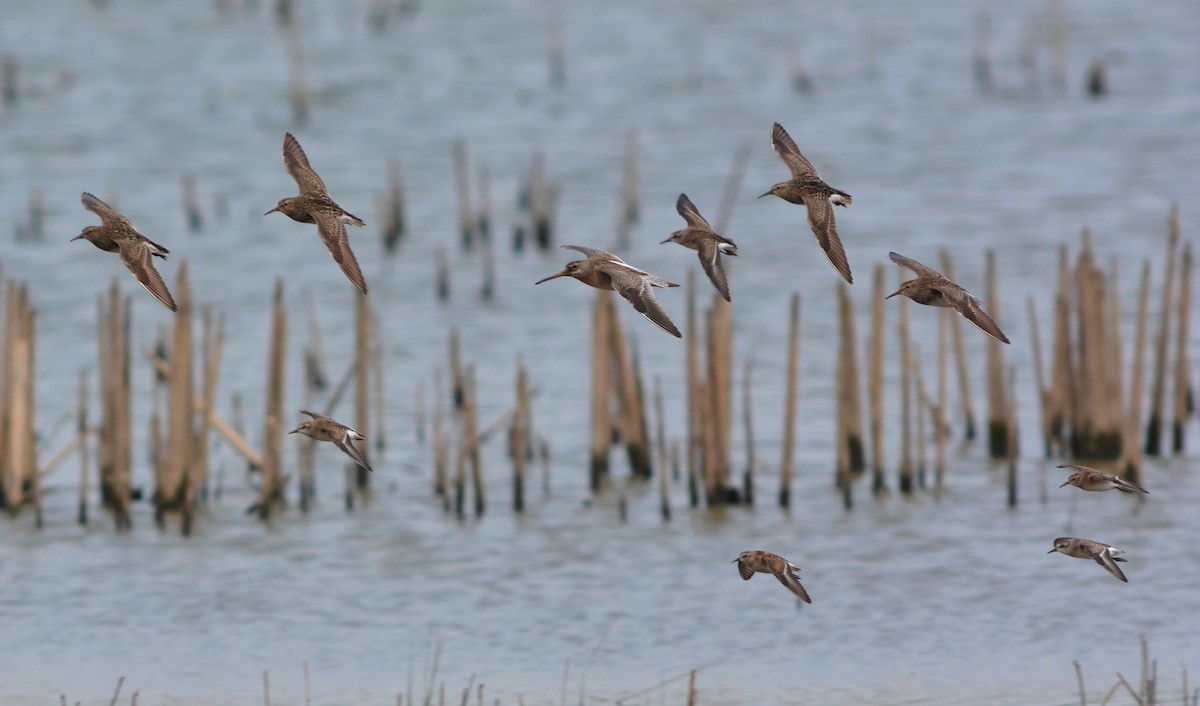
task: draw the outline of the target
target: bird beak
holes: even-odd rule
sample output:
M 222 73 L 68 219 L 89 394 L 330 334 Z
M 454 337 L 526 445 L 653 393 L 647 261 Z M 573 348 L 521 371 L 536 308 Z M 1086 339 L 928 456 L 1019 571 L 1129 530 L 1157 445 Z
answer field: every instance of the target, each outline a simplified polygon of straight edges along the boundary
M 292 434 L 296 433 L 300 431 L 299 427 L 298 426 L 297 428 L 292 430 L 293 431 L 288 432 L 288 434 Z
M 1060 485 L 1059 488 L 1064 487 L 1070 484 L 1070 482 L 1068 481 Z
M 770 191 L 767 192 L 757 197 L 758 198 L 762 198 L 766 196 L 770 195 L 773 193 Z
M 82 239 L 84 237 L 81 233 L 81 235 L 75 237 L 71 239 L 71 243 L 72 242 L 76 240 Z
M 671 238 L 668 238 L 660 242 L 660 244 L 664 244 L 670 242 L 671 242 Z
M 1055 553 L 1057 550 L 1055 547 L 1047 552 L 1048 554 L 1051 553 Z
M 901 294 L 901 290 L 898 290 L 892 294 L 885 297 L 885 300 Z
M 736 558 L 730 563 L 737 563 L 741 560 Z
M 567 276 L 566 270 L 561 272 L 550 276 L 536 282 L 535 281 L 535 285 L 560 277 Z
M 264 213 L 264 215 L 268 215 L 273 212 L 278 212 L 280 208 L 276 207 Z

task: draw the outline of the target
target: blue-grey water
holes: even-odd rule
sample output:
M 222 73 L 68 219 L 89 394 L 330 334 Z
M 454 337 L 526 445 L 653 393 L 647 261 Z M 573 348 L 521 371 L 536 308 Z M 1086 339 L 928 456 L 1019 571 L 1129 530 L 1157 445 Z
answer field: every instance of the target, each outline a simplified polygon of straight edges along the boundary
M 1117 258 L 1128 363 L 1138 267 L 1149 257 L 1161 283 L 1167 216 L 1176 201 L 1185 238 L 1200 221 L 1200 4 L 1193 2 L 718 2 L 426 2 L 379 33 L 367 27 L 371 2 L 297 2 L 311 118 L 297 126 L 288 103 L 288 46 L 269 2 L 102 2 L 0 2 L 0 54 L 19 60 L 17 101 L 0 107 L 0 275 L 28 283 L 37 313 L 37 416 L 44 459 L 66 442 L 79 371 L 95 368 L 95 300 L 114 276 L 133 298 L 135 346 L 148 347 L 171 317 L 111 256 L 70 238 L 96 219 L 77 204 L 84 189 L 109 200 L 173 254 L 160 268 L 170 284 L 186 258 L 198 301 L 223 315 L 227 337 L 219 395 L 223 415 L 240 393 L 253 444 L 260 443 L 270 298 L 275 277 L 284 277 L 291 304 L 287 409 L 302 406 L 300 348 L 309 342 L 304 292 L 312 293 L 333 376 L 350 364 L 354 292 L 310 227 L 264 211 L 295 190 L 278 157 L 284 131 L 294 130 L 337 200 L 370 224 L 352 235 L 383 338 L 387 421 L 370 500 L 348 515 L 339 502 L 342 456 L 321 445 L 318 505 L 305 516 L 292 505 L 266 525 L 242 514 L 254 498 L 239 458 L 220 443 L 212 465 L 223 492 L 204 507 L 191 538 L 155 528 L 146 503 L 136 506 L 133 532 L 116 533 L 93 495 L 90 525 L 74 524 L 79 462 L 73 457 L 44 477 L 45 528 L 35 530 L 30 510 L 0 522 L 0 702 L 106 704 L 119 675 L 144 705 L 261 703 L 264 670 L 274 704 L 304 704 L 304 664 L 314 704 L 389 704 L 444 681 L 451 701 L 473 680 L 504 704 L 573 702 L 680 703 L 693 668 L 703 704 L 1067 704 L 1078 700 L 1071 660 L 1080 661 L 1092 699 L 1138 669 L 1138 634 L 1147 635 L 1165 693 L 1177 694 L 1181 668 L 1200 669 L 1200 495 L 1192 420 L 1187 454 L 1146 463 L 1147 500 L 1056 488 L 1063 475 L 1041 456 L 1026 299 L 1033 296 L 1047 344 L 1059 246 L 1089 227 L 1101 263 Z M 623 256 L 677 282 L 698 265 L 693 252 L 658 243 L 682 223 L 672 205 L 683 191 L 714 221 L 727 173 L 743 143 L 753 148 L 726 233 L 741 249 L 730 267 L 739 390 L 742 362 L 751 356 L 760 502 L 754 509 L 692 510 L 676 483 L 670 524 L 659 519 L 657 487 L 629 483 L 619 460 L 614 489 L 588 503 L 589 289 L 564 279 L 533 287 L 572 256 L 508 249 L 521 176 L 539 152 L 558 191 L 557 241 L 607 247 L 613 244 L 627 134 L 639 139 L 642 217 Z M 1003 470 L 962 439 L 962 420 L 955 417 L 946 492 L 872 501 L 861 482 L 850 514 L 832 486 L 836 275 L 813 241 L 800 207 L 756 196 L 787 174 L 768 144 L 771 122 L 781 121 L 829 182 L 855 196 L 836 216 L 857 283 L 851 290 L 865 342 L 872 270 L 892 249 L 933 264 L 940 246 L 954 254 L 958 280 L 981 295 L 985 248 L 994 249 L 1003 293 L 991 307 L 1014 342 L 1004 352 L 1016 370 L 1021 429 L 1020 507 L 1006 509 Z M 509 466 L 499 434 L 484 449 L 490 508 L 481 520 L 456 521 L 430 492 L 431 446 L 416 437 L 416 390 L 431 404 L 451 327 L 461 330 L 464 359 L 477 366 L 483 424 L 510 408 L 517 360 L 530 367 L 536 432 L 553 451 L 546 491 L 538 468 L 524 516 L 508 509 Z M 455 139 L 466 140 L 473 180 L 487 168 L 495 220 L 496 298 L 480 301 L 481 253 L 459 251 L 452 154 Z M 770 502 L 778 487 L 788 297 L 803 292 L 800 414 L 793 510 L 783 514 Z M 647 378 L 662 381 L 669 437 L 684 434 L 683 345 L 620 305 Z M 729 560 L 748 547 L 777 551 L 798 563 L 815 603 L 801 607 L 767 575 L 743 584 Z M 391 158 L 403 164 L 411 235 L 394 257 L 383 254 L 376 206 Z M 1126 549 L 1128 585 L 1087 562 L 1045 553 L 1058 535 L 1090 536 Z M 146 454 L 152 369 L 135 360 L 135 485 L 152 486 Z M 973 24 L 981 12 L 991 19 L 993 88 L 980 91 L 971 74 Z M 190 234 L 183 219 L 180 179 L 196 176 L 206 225 Z M 42 241 L 15 241 L 35 191 L 47 209 Z M 436 300 L 433 261 L 444 247 L 454 267 L 451 301 Z M 1083 90 L 1087 65 L 1104 60 L 1111 92 L 1095 101 Z M 895 394 L 889 393 L 887 464 L 892 491 L 899 450 Z M 557 30 L 565 50 L 565 84 L 551 86 L 547 58 Z M 1067 60 L 1061 83 L 1050 38 L 1057 20 L 1065 27 Z M 912 307 L 914 334 L 935 341 L 935 312 Z M 794 57 L 801 55 L 815 86 L 805 95 L 791 88 Z M 984 335 L 964 328 L 974 371 L 983 372 Z M 682 325 L 685 294 L 671 289 L 659 297 Z M 899 351 L 889 344 L 886 379 L 894 391 Z M 1195 370 L 1200 328 L 1192 321 L 1190 359 Z M 739 426 L 732 453 L 745 458 Z M 983 414 L 982 378 L 972 401 Z

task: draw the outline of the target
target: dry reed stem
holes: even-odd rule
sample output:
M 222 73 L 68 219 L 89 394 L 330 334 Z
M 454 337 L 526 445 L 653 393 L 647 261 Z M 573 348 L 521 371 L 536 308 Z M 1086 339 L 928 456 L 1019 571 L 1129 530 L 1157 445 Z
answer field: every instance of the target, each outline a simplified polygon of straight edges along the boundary
M 951 330 L 956 360 L 956 368 L 960 391 L 960 401 L 964 425 L 964 435 L 967 440 L 973 440 L 976 435 L 976 424 L 973 409 L 971 389 L 971 377 L 969 372 L 962 331 L 963 323 L 959 317 L 951 317 Z M 955 279 L 953 263 L 946 249 L 940 249 L 940 261 L 942 272 L 951 280 Z
M 1050 391 L 1045 382 L 1045 375 L 1038 320 L 1033 295 L 1028 295 L 1027 300 L 1027 317 L 1029 322 L 1035 375 L 1035 382 L 1040 404 L 1044 451 L 1045 456 L 1049 458 L 1052 454 L 1051 444 L 1052 428 L 1051 424 L 1052 414 L 1050 407 Z
M 88 501 L 91 459 L 87 436 L 89 432 L 89 375 L 86 369 L 81 371 L 78 390 L 77 417 L 77 435 L 81 440 L 79 494 L 77 521 L 79 525 L 86 525 L 88 521 Z
M 476 375 L 474 364 L 466 367 L 465 383 L 466 397 L 466 403 L 464 411 L 465 426 L 462 431 L 463 437 L 463 448 L 470 466 L 475 515 L 482 516 L 486 508 L 485 489 L 483 482 L 479 436 L 477 430 L 477 420 L 478 416 Z
M 185 218 L 189 230 L 197 232 L 203 229 L 203 217 L 198 195 L 195 175 L 190 172 L 182 176 L 181 184 Z
M 1167 364 L 1167 347 L 1170 331 L 1177 245 L 1179 237 L 1178 205 L 1173 203 L 1168 222 L 1168 231 L 1165 280 L 1162 290 L 1163 299 L 1159 315 L 1159 326 L 1155 340 L 1155 350 L 1154 369 L 1151 391 L 1151 401 L 1145 435 L 1145 454 L 1151 456 L 1159 456 L 1161 451 L 1162 424 L 1165 417 L 1165 384 Z
M 1012 431 L 1006 424 L 1007 416 L 1006 412 L 1004 364 L 1000 342 L 993 337 L 988 336 L 986 354 L 988 389 L 988 427 L 989 453 L 994 458 L 1002 458 L 1006 455 L 1007 437 Z M 996 276 L 995 255 L 993 250 L 987 249 L 985 256 L 985 272 L 987 299 L 992 318 L 999 324 L 1001 320 L 999 313 L 999 300 Z
M 609 476 L 609 453 L 612 442 L 611 397 L 611 346 L 609 338 L 613 329 L 610 319 L 613 309 L 609 304 L 610 292 L 601 290 L 596 296 L 593 303 L 592 332 L 591 454 L 589 480 L 591 490 L 596 493 Z
M 1141 413 L 1143 396 L 1145 356 L 1150 279 L 1150 263 L 1148 259 L 1143 261 L 1138 303 L 1137 328 L 1130 380 L 1129 406 L 1125 416 L 1121 451 L 1123 455 L 1118 463 L 1118 472 L 1126 476 L 1135 483 L 1140 482 L 1140 470 L 1142 459 L 1142 447 L 1138 438 L 1141 431 Z
M 695 298 L 696 294 L 696 278 L 693 270 L 688 270 L 686 280 L 686 324 L 685 351 L 687 402 L 686 459 L 691 507 L 696 507 L 698 503 L 698 495 L 696 479 L 699 474 L 702 456 L 699 444 L 701 437 L 699 357 L 698 349 L 699 340 Z
M 604 301 L 608 310 L 606 317 L 609 327 L 607 336 L 611 364 L 615 371 L 615 391 L 620 412 L 615 421 L 620 431 L 621 439 L 625 447 L 632 476 L 640 478 L 648 478 L 653 474 L 645 411 L 641 397 L 633 358 L 620 326 L 620 320 L 612 296 L 605 296 Z
M 1074 423 L 1072 404 L 1075 398 L 1074 369 L 1070 331 L 1070 283 L 1068 257 L 1066 246 L 1062 244 L 1059 249 L 1058 282 L 1053 321 L 1053 335 L 1051 355 L 1051 375 L 1049 395 L 1049 414 L 1050 446 L 1060 454 L 1068 450 L 1067 422 Z
M 164 512 L 182 510 L 186 495 L 185 481 L 188 474 L 188 468 L 194 457 L 195 431 L 193 426 L 194 412 L 193 354 L 191 290 L 187 259 L 180 264 L 175 288 L 178 310 L 172 320 L 173 325 L 168 382 L 167 441 L 165 461 L 159 468 L 154 499 L 157 519 L 161 523 Z
M 793 454 L 795 439 L 795 426 L 799 367 L 800 327 L 800 293 L 794 292 L 791 297 L 789 321 L 788 353 L 786 379 L 784 415 L 784 421 L 779 498 L 779 506 L 786 508 L 790 507 L 790 501 L 794 459 Z
M 373 438 L 370 420 L 370 402 L 371 344 L 372 339 L 370 306 L 366 295 L 361 290 L 355 289 L 355 326 L 354 373 L 355 410 L 354 419 L 355 429 L 368 440 Z M 356 487 L 361 489 L 369 486 L 369 472 L 352 461 L 346 465 L 348 473 L 354 474 Z M 369 461 L 371 456 L 369 443 L 363 443 L 359 449 L 365 459 Z
M 1187 353 L 1189 325 L 1192 266 L 1192 250 L 1190 241 L 1185 243 L 1182 258 L 1177 320 L 1174 382 L 1172 448 L 1173 453 L 1180 454 L 1184 449 L 1184 430 L 1187 419 L 1191 412 L 1191 398 L 1189 364 Z
M 453 163 L 461 241 L 460 246 L 467 251 L 474 246 L 476 237 L 475 223 L 472 214 L 472 209 L 470 196 L 469 167 L 465 141 L 461 136 L 453 142 Z
M 937 400 L 934 409 L 935 441 L 935 492 L 939 493 L 943 490 L 947 464 L 946 442 L 947 394 L 948 333 L 950 325 L 951 310 L 939 308 L 938 321 L 937 384 L 936 388 Z
M 516 372 L 516 410 L 510 436 L 510 447 L 513 460 L 513 512 L 521 513 L 524 509 L 524 494 L 526 466 L 529 455 L 529 393 L 526 369 L 522 362 L 518 361 Z
M 1009 365 L 1007 378 L 1006 413 L 1005 423 L 1008 431 L 1005 439 L 1006 443 L 1007 477 L 1007 497 L 1008 507 L 1014 508 L 1018 505 L 1017 444 L 1016 384 L 1016 370 L 1015 365 Z
M 899 475 L 899 491 L 904 494 L 911 494 L 914 489 L 913 476 L 912 433 L 911 412 L 912 414 L 911 349 L 909 338 L 908 311 L 908 298 L 901 298 L 897 340 L 900 350 L 901 419 L 901 457 Z
M 748 163 L 753 151 L 749 141 L 743 141 L 738 148 L 726 179 L 714 221 L 716 233 L 724 233 L 728 227 L 732 217 L 734 207 L 741 189 L 741 185 Z
M 754 501 L 754 465 L 755 459 L 754 448 L 752 382 L 753 357 L 746 360 L 743 374 L 742 397 L 744 440 L 746 455 L 746 464 L 743 477 L 742 494 L 742 500 L 745 504 L 752 505 Z
M 281 451 L 283 432 L 283 409 L 285 389 L 286 355 L 286 303 L 282 277 L 276 281 L 273 299 L 273 308 L 267 376 L 266 401 L 266 416 L 264 422 L 262 479 L 257 511 L 261 519 L 267 519 L 275 505 L 283 503 L 283 481 Z
M 668 454 L 665 427 L 665 417 L 660 380 L 656 377 L 654 383 L 654 401 L 656 421 L 656 438 L 660 499 L 660 512 L 664 522 L 669 522 L 671 514 L 670 505 L 670 472 L 668 466 Z
M 883 317 L 884 311 L 884 283 L 885 271 L 882 264 L 877 264 L 874 270 L 872 294 L 872 311 L 871 336 L 869 344 L 868 366 L 869 413 L 872 456 L 872 491 L 876 496 L 887 492 L 884 474 L 883 423 L 883 343 L 886 336 Z

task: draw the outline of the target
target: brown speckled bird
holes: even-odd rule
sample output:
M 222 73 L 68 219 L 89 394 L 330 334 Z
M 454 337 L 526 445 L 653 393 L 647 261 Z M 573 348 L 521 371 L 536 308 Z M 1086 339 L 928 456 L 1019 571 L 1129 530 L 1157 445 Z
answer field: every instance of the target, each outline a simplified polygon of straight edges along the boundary
M 727 301 L 731 301 L 726 273 L 721 255 L 737 256 L 737 246 L 733 241 L 716 233 L 685 194 L 680 194 L 676 205 L 677 211 L 686 221 L 687 227 L 672 233 L 663 243 L 674 242 L 690 249 L 697 250 L 702 267 L 718 292 Z
M 801 584 L 797 575 L 800 568 L 780 556 L 766 551 L 752 550 L 741 552 L 734 562 L 738 564 L 739 574 L 743 580 L 750 580 L 756 572 L 774 575 L 788 590 L 807 603 L 813 603 L 808 593 Z
M 908 268 L 918 275 L 916 279 L 909 280 L 901 284 L 898 290 L 886 298 L 903 295 L 920 304 L 953 308 L 974 325 L 1003 343 L 1011 343 L 993 319 L 985 312 L 980 301 L 960 286 L 951 281 L 939 272 L 916 261 L 891 251 L 888 256 L 894 263 Z
M 85 239 L 100 249 L 109 252 L 119 252 L 122 261 L 147 291 L 173 312 L 178 310 L 176 304 L 161 276 L 154 267 L 152 257 L 166 258 L 169 253 L 167 249 L 143 236 L 126 217 L 92 194 L 85 192 L 81 196 L 82 205 L 100 217 L 102 222 L 101 226 L 88 226 L 72 240 Z

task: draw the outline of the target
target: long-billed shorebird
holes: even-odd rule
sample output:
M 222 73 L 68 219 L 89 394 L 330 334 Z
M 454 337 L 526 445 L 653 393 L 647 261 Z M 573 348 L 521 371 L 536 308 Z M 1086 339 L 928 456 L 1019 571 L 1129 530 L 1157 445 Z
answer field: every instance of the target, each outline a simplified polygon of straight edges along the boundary
M 766 551 L 752 550 L 741 552 L 733 563 L 737 563 L 740 576 L 744 580 L 750 580 L 756 572 L 774 575 L 788 590 L 807 603 L 812 603 L 810 596 L 800 582 L 797 573 L 800 568 L 780 556 Z
M 790 169 L 792 176 L 790 180 L 774 184 L 761 198 L 773 194 L 791 203 L 805 205 L 812 232 L 833 266 L 848 283 L 853 283 L 850 267 L 836 228 L 833 205 L 848 207 L 852 202 L 852 196 L 830 186 L 821 179 L 812 163 L 802 155 L 796 144 L 780 124 L 775 122 L 772 133 L 772 144 L 777 154 Z
M 313 419 L 301 422 L 298 427 L 288 433 L 300 433 L 318 441 L 328 441 L 333 443 L 359 466 L 369 471 L 373 470 L 362 454 L 352 443 L 356 440 L 365 440 L 364 436 L 350 427 L 327 416 L 306 410 L 299 410 Z
M 311 166 L 304 151 L 293 135 L 287 133 L 284 139 L 282 153 L 286 169 L 299 186 L 299 196 L 282 198 L 275 207 L 263 215 L 278 211 L 298 222 L 316 224 L 320 235 L 335 260 L 352 283 L 366 295 L 368 289 L 357 261 L 351 249 L 345 225 L 364 227 L 363 221 L 345 210 L 330 198 L 326 185 Z
M 889 257 L 892 261 L 913 271 L 918 278 L 903 282 L 898 290 L 886 298 L 903 295 L 920 304 L 942 307 L 952 307 L 965 318 L 989 335 L 1006 344 L 1011 343 L 995 322 L 984 310 L 980 301 L 960 286 L 951 281 L 939 272 L 912 259 L 890 251 Z
M 1070 537 L 1062 537 L 1054 539 L 1054 548 L 1046 553 L 1058 552 L 1072 557 L 1093 560 L 1123 582 L 1129 582 L 1116 562 L 1125 562 L 1127 561 L 1114 555 L 1123 554 L 1123 550 L 1096 541 Z
M 1056 468 L 1069 468 L 1076 469 L 1060 487 L 1072 485 L 1086 491 L 1106 491 L 1114 488 L 1122 492 L 1149 494 L 1144 488 L 1118 475 L 1107 474 L 1090 467 L 1072 464 L 1060 464 Z
M 92 194 L 85 192 L 81 196 L 82 205 L 100 217 L 102 222 L 100 226 L 87 226 L 72 240 L 85 239 L 100 249 L 109 252 L 119 252 L 122 261 L 147 291 L 173 312 L 178 310 L 176 304 L 161 276 L 153 265 L 153 257 L 166 258 L 169 253 L 167 249 L 143 236 L 126 217 Z
M 721 258 L 721 254 L 737 256 L 737 246 L 733 241 L 716 233 L 685 194 L 681 193 L 676 204 L 677 211 L 687 223 L 687 227 L 674 232 L 661 243 L 673 242 L 697 251 L 701 263 L 708 277 L 721 296 L 727 301 L 731 301 L 725 268 Z
M 539 284 L 560 277 L 569 276 L 595 288 L 615 291 L 628 300 L 634 309 L 665 331 L 676 337 L 683 337 L 653 293 L 652 287 L 678 287 L 679 285 L 629 265 L 611 253 L 586 247 L 573 245 L 561 245 L 562 248 L 574 250 L 587 255 L 586 259 L 569 262 L 561 272 L 542 279 L 534 284 Z

